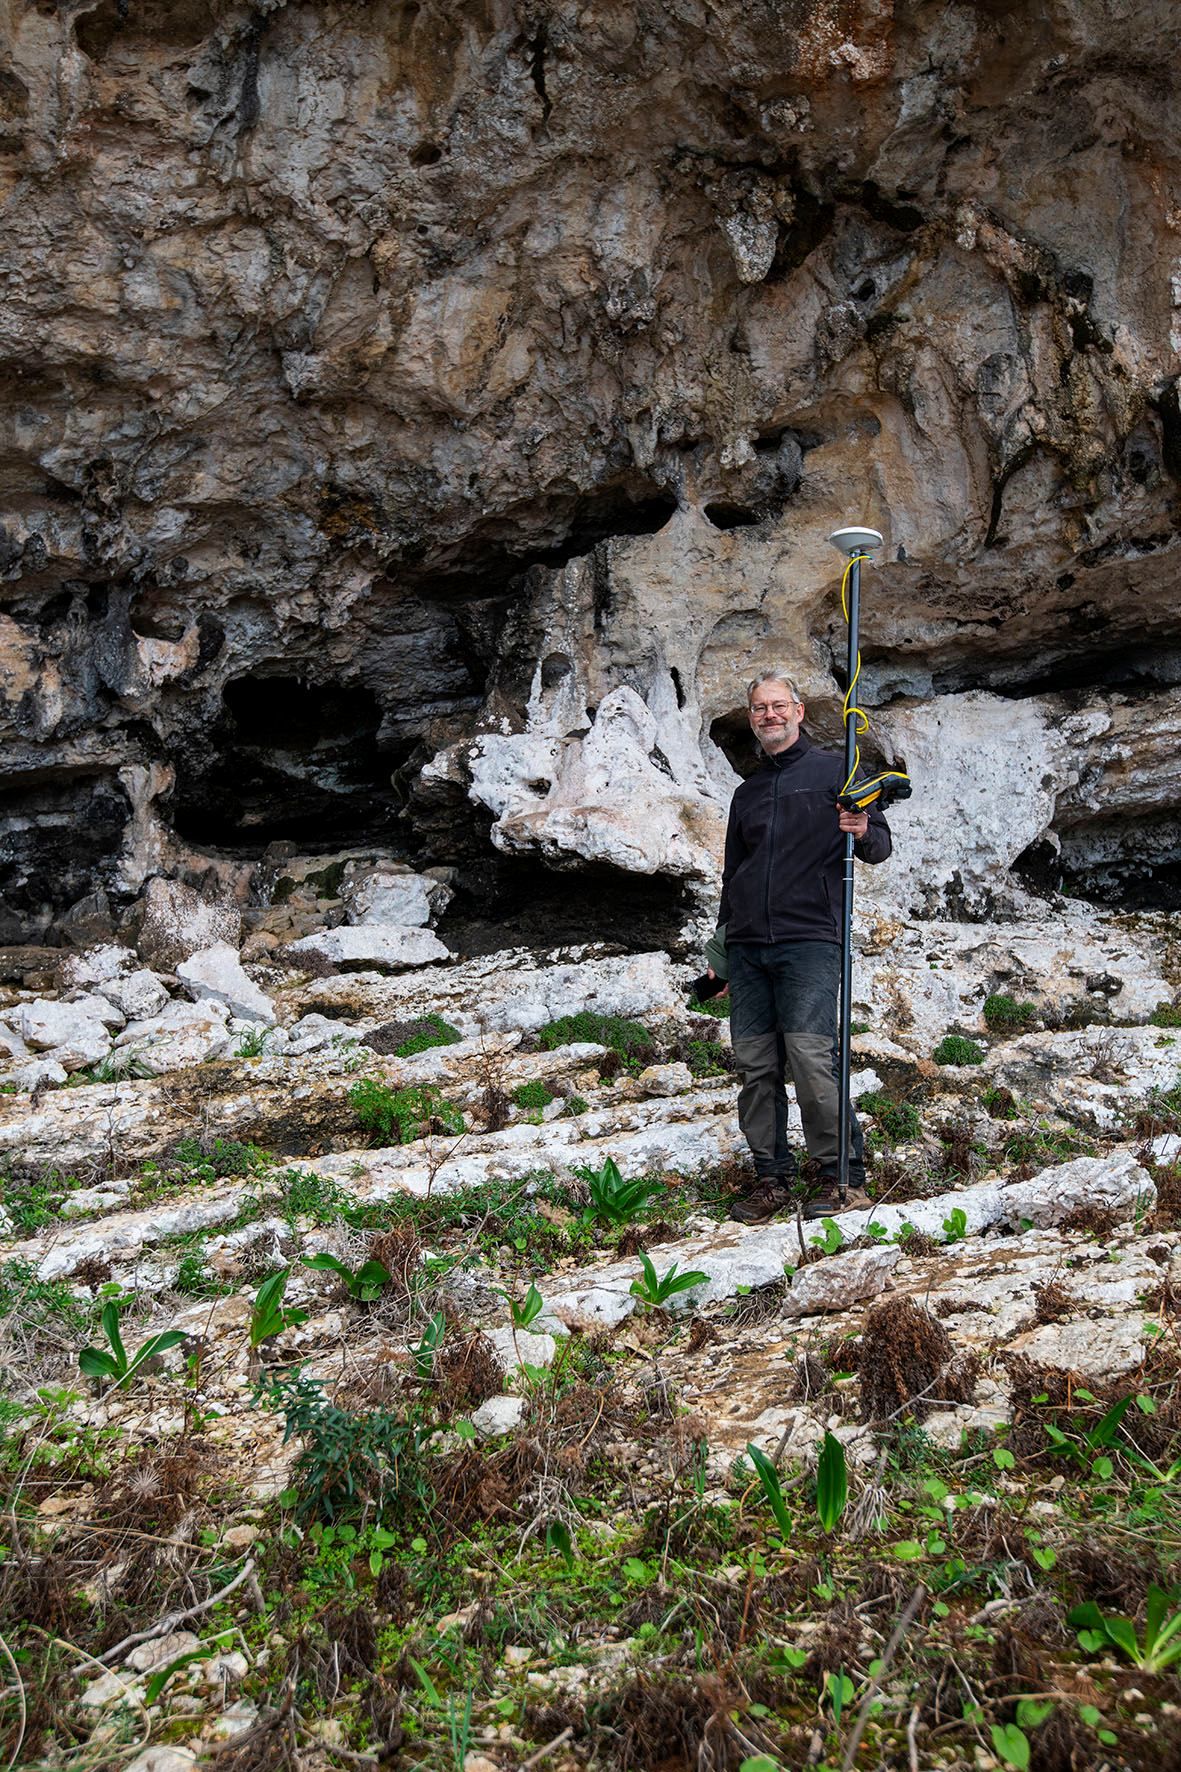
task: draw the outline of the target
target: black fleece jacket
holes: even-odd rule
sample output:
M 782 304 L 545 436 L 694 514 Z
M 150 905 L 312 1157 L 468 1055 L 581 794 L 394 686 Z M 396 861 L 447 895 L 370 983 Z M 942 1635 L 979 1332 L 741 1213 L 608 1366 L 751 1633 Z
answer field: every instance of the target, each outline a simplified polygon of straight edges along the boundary
M 736 789 L 729 812 L 719 922 L 726 925 L 726 944 L 816 941 L 839 944 L 844 844 L 835 800 L 846 782 L 843 758 L 813 746 L 802 730 L 794 744 L 784 751 L 765 758 L 760 768 Z M 870 864 L 884 861 L 892 851 L 891 835 L 884 815 L 871 807 L 867 835 L 853 846 L 856 857 Z

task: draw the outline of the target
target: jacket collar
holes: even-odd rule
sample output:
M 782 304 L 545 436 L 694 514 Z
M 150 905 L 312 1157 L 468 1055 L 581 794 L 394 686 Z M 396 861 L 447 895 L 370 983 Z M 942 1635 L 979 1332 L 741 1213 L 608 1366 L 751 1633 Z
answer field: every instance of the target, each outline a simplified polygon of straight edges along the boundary
M 770 755 L 764 753 L 764 765 L 779 770 L 795 764 L 813 747 L 806 733 L 801 729 L 795 742 L 784 751 Z

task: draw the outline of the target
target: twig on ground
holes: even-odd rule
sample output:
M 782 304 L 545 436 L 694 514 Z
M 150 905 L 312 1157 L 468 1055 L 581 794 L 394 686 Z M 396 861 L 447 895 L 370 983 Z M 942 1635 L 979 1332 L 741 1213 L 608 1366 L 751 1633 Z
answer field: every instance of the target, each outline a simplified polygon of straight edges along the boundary
M 27 1704 L 24 1684 L 17 1664 L 4 1638 L 0 1635 L 0 1649 L 12 1670 L 19 1707 L 19 1726 L 11 1757 L 7 1764 L 6 1772 L 10 1772 L 15 1764 L 25 1737 L 27 1726 Z
M 884 1676 L 894 1656 L 926 1595 L 925 1584 L 918 1583 L 896 1625 L 879 1662 L 877 1671 L 866 1690 L 842 1762 L 842 1772 L 850 1772 L 867 1722 L 871 1705 L 879 1690 Z
M 254 1573 L 255 1561 L 251 1557 L 230 1581 L 220 1590 L 203 1601 L 184 1609 L 171 1612 L 146 1629 L 128 1636 L 104 1653 L 99 1660 L 102 1665 L 107 1665 L 129 1649 L 149 1640 L 172 1633 L 179 1624 L 208 1611 L 223 1600 Z
M 919 1772 L 919 1763 L 917 1745 L 916 1732 L 921 1713 L 920 1705 L 916 1702 L 912 1709 L 908 1720 L 906 1732 L 910 1767 L 910 1772 Z
M 547 1744 L 538 1750 L 521 1764 L 517 1772 L 527 1772 L 572 1737 L 573 1733 L 573 1726 L 569 1726 Z

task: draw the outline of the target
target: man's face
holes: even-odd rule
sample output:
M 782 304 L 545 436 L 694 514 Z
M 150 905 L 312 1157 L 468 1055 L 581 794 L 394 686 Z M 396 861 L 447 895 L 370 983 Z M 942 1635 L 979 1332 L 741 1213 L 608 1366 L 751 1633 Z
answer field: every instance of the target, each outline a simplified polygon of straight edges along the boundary
M 758 742 L 767 754 L 776 754 L 792 746 L 797 740 L 805 710 L 803 704 L 795 699 L 791 687 L 784 682 L 769 680 L 758 685 L 752 695 L 749 706 L 750 724 Z

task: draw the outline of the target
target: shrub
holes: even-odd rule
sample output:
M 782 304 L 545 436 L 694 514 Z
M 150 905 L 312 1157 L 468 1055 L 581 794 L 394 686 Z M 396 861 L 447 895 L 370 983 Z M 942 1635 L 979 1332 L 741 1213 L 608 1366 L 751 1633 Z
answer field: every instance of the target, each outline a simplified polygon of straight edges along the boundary
M 1150 1025 L 1166 1028 L 1174 1028 L 1181 1027 L 1181 1006 L 1162 1002 L 1153 1012 L 1149 1019 Z
M 306 1521 L 320 1516 L 330 1521 L 370 1504 L 378 1520 L 388 1518 L 399 1503 L 427 1501 L 430 1492 L 420 1453 L 427 1435 L 415 1422 L 381 1409 L 356 1413 L 325 1401 L 320 1383 L 299 1375 L 275 1378 L 262 1394 L 264 1402 L 284 1415 L 284 1443 L 298 1436 L 304 1443 L 292 1469 L 292 1488 L 283 1494 L 295 1507 L 296 1519 Z
M 547 1050 L 577 1042 L 587 1042 L 602 1045 L 617 1053 L 621 1059 L 634 1063 L 652 1063 L 656 1056 L 656 1047 L 652 1037 L 642 1025 L 632 1020 L 586 1010 L 555 1020 L 538 1031 L 537 1040 L 542 1049 Z
M 349 1100 L 361 1124 L 378 1143 L 407 1143 L 435 1131 L 450 1135 L 462 1134 L 467 1129 L 462 1111 L 430 1085 L 413 1086 L 395 1090 L 378 1078 L 368 1077 L 360 1080 L 349 1092 Z
M 894 1143 L 917 1138 L 921 1132 L 921 1117 L 917 1108 L 911 1103 L 895 1101 L 880 1091 L 873 1091 L 860 1097 L 858 1104 L 860 1110 L 871 1115 L 884 1136 Z
M 991 1031 L 1002 1034 L 1026 1031 L 1032 1026 L 1037 1014 L 1035 1005 L 1027 1001 L 1019 1003 L 1009 994 L 997 993 L 987 996 L 983 1006 L 983 1014 L 986 1024 Z
M 533 1079 L 519 1085 L 514 1089 L 512 1098 L 517 1107 L 526 1111 L 541 1111 L 555 1099 L 555 1094 L 543 1079 Z
M 968 1037 L 957 1034 L 947 1034 L 935 1048 L 932 1057 L 937 1064 L 962 1067 L 977 1065 L 983 1062 L 984 1054 L 979 1045 Z
M 386 1023 L 367 1036 L 363 1043 L 375 1052 L 405 1058 L 435 1047 L 457 1043 L 463 1038 L 459 1031 L 434 1012 L 411 1020 Z

